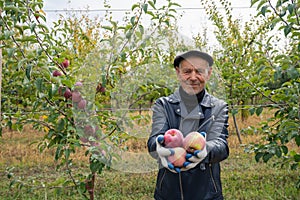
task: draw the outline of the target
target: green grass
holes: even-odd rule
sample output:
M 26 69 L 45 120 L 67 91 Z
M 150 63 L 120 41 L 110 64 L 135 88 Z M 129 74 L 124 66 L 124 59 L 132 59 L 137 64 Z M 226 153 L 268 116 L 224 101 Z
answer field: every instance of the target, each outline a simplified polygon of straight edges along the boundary
M 42 199 L 53 200 L 69 200 L 83 199 L 67 180 L 70 179 L 63 169 L 57 172 L 53 158 L 53 152 L 40 154 L 36 151 L 34 146 L 29 146 L 29 142 L 37 140 L 41 137 L 37 135 L 33 136 L 31 131 L 27 134 L 20 134 L 4 135 L 0 140 L 1 149 L 0 154 L 0 200 L 38 200 Z M 234 200 L 252 200 L 281 199 L 297 200 L 300 196 L 300 190 L 296 190 L 295 183 L 299 176 L 300 170 L 294 171 L 273 166 L 273 160 L 269 163 L 257 163 L 254 159 L 254 155 L 245 153 L 243 147 L 239 147 L 236 136 L 232 136 L 229 141 L 231 153 L 229 158 L 221 163 L 222 169 L 222 180 L 225 199 Z M 114 200 L 145 200 L 152 199 L 156 178 L 156 171 L 145 173 L 123 173 L 119 171 L 111 170 L 104 170 L 103 173 L 96 178 L 96 195 L 95 199 Z M 78 163 L 74 166 L 75 174 L 81 172 L 84 174 L 84 158 L 80 158 L 83 163 Z M 12 180 L 17 180 L 11 187 L 9 186 Z M 11 172 L 12 178 L 8 178 L 8 171 Z M 23 139 L 31 137 L 31 140 Z M 251 138 L 255 140 L 258 138 Z

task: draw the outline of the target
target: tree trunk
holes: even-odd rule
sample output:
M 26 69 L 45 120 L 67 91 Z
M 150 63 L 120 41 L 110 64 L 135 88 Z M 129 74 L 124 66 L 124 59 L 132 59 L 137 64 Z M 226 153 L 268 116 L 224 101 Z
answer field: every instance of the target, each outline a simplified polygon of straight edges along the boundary
M 94 196 L 95 180 L 96 175 L 97 174 L 93 173 L 91 179 L 87 179 L 86 184 L 86 188 L 89 194 L 90 198 L 90 200 L 94 200 Z

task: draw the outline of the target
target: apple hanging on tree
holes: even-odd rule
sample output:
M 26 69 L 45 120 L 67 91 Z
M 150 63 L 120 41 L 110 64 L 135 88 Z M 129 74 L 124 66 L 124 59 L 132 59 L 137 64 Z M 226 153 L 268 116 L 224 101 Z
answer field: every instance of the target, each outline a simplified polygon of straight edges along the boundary
M 60 71 L 56 70 L 55 69 L 52 73 L 53 76 L 55 77 L 62 76 L 62 73 Z
M 81 101 L 82 97 L 79 91 L 73 91 L 72 94 L 72 101 L 75 103 L 77 103 Z
M 79 109 L 84 110 L 86 106 L 87 102 L 85 99 L 81 99 L 78 103 L 77 106 Z
M 64 97 L 67 99 L 70 99 L 68 98 L 72 97 L 72 93 L 70 89 L 68 88 L 67 87 L 64 93 Z
M 61 63 L 64 68 L 67 68 L 70 64 L 69 60 L 68 60 L 66 57 L 62 63 Z

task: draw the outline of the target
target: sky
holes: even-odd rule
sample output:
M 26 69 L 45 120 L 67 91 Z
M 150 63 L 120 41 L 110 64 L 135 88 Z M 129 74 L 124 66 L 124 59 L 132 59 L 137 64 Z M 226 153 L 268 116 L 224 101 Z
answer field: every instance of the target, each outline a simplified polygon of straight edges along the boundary
M 177 12 L 183 15 L 178 20 L 178 24 L 180 33 L 189 38 L 191 38 L 197 34 L 203 32 L 206 28 L 208 33 L 212 33 L 214 28 L 211 24 L 206 15 L 204 9 L 194 9 L 197 8 L 202 8 L 200 0 L 172 0 L 182 6 Z M 44 11 L 46 12 L 47 22 L 55 21 L 58 17 L 59 14 L 66 15 L 66 12 L 62 10 L 89 10 L 92 12 L 89 12 L 91 16 L 103 16 L 105 12 L 98 10 L 104 9 L 104 5 L 103 7 L 104 0 L 89 0 L 85 1 L 79 0 L 44 0 Z M 228 0 L 231 2 L 233 9 L 232 13 L 235 18 L 239 18 L 243 21 L 248 21 L 252 15 L 256 15 L 256 9 L 250 7 L 250 0 Z M 125 13 L 124 8 L 129 10 L 134 3 L 139 2 L 139 0 L 109 0 L 107 1 L 113 10 L 113 16 L 117 19 L 121 19 Z M 163 4 L 166 0 L 157 0 L 157 4 Z M 214 2 L 218 2 L 217 0 Z

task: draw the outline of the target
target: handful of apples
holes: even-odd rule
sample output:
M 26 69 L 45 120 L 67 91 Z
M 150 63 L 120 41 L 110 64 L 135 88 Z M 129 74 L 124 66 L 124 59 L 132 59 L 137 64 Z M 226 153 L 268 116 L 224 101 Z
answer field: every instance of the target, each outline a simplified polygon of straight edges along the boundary
M 173 148 L 173 152 L 174 151 L 172 155 L 168 156 L 168 161 L 175 167 L 183 167 L 187 161 L 186 159 L 187 153 L 192 154 L 197 150 L 203 150 L 206 144 L 206 140 L 205 133 L 200 133 L 195 131 L 190 133 L 185 137 L 183 137 L 183 135 L 181 131 L 177 129 L 170 129 L 164 133 L 164 143 L 165 147 L 172 148 Z

